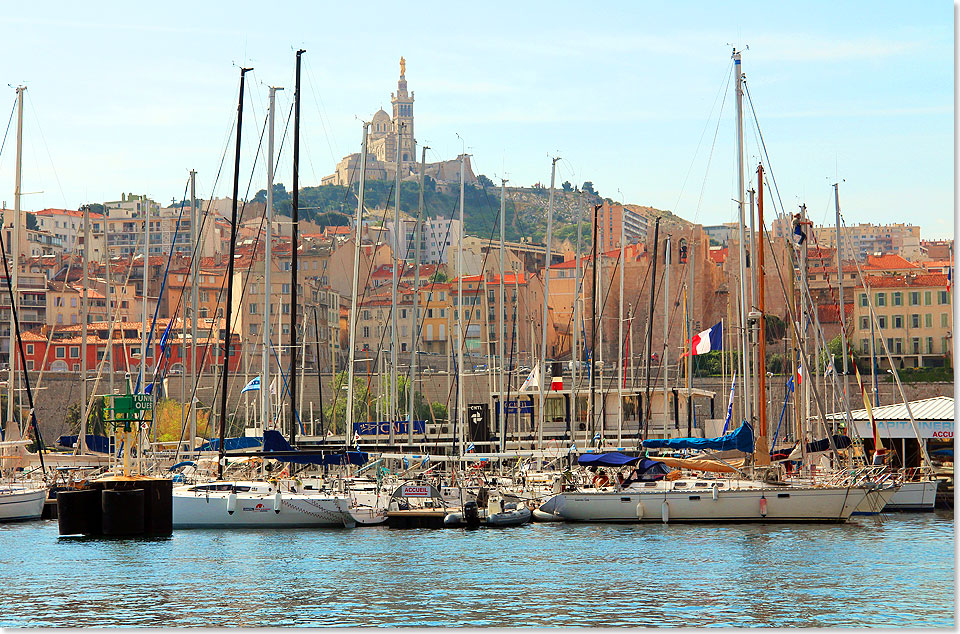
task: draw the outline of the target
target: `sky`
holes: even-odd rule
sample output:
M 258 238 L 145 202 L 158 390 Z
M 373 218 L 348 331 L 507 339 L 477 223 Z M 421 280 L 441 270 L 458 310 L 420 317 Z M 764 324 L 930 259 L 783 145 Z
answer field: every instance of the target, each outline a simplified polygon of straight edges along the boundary
M 408 88 L 415 92 L 415 133 L 418 145 L 429 144 L 428 161 L 454 158 L 464 150 L 471 154 L 475 172 L 516 185 L 549 184 L 551 157 L 559 156 L 557 183 L 591 181 L 602 196 L 668 210 L 707 226 L 735 220 L 736 160 L 730 49 L 740 46 L 752 104 L 745 101 L 746 174 L 753 175 L 760 158 L 776 182 L 775 207 L 793 211 L 803 202 L 815 223 L 834 224 L 833 183 L 839 182 L 841 208 L 846 224 L 908 222 L 921 225 L 923 238 L 953 237 L 954 229 L 954 4 L 940 0 L 928 2 L 666 3 L 659 2 L 397 3 L 238 2 L 216 3 L 47 2 L 6 4 L 3 13 L 1 127 L 13 110 L 16 84 L 25 84 L 22 208 L 33 210 L 118 199 L 122 192 L 144 193 L 165 204 L 184 195 L 189 169 L 198 170 L 198 196 L 229 196 L 232 176 L 232 133 L 241 65 L 249 66 L 244 116 L 240 195 L 266 187 L 263 159 L 253 163 L 265 116 L 268 85 L 285 87 L 277 96 L 277 146 L 281 144 L 293 94 L 295 49 L 303 47 L 301 186 L 317 185 L 343 155 L 360 150 L 361 126 L 380 106 L 389 111 L 402 54 L 406 59 Z M 0 200 L 13 207 L 15 116 L 0 154 Z M 290 131 L 278 159 L 277 181 L 291 185 Z

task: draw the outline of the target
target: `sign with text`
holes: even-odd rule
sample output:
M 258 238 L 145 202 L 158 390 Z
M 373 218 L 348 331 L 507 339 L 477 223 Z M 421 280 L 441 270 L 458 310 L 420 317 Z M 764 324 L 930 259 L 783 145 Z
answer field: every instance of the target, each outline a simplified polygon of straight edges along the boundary
M 508 400 L 506 410 L 508 414 L 514 414 L 518 413 L 518 406 L 519 408 L 519 413 L 528 414 L 533 413 L 533 403 L 529 400 Z
M 428 485 L 404 485 L 401 489 L 401 495 L 404 497 L 431 497 L 431 487 Z
M 153 407 L 152 395 L 146 394 L 132 394 L 128 395 L 114 396 L 114 412 L 120 414 L 131 414 L 144 411 L 152 411 Z
M 921 438 L 930 439 L 954 439 L 954 420 L 928 420 L 916 419 Z M 912 439 L 917 437 L 910 420 L 904 421 L 877 421 L 878 432 L 881 439 L 898 439 L 905 438 Z M 856 425 L 857 433 L 863 438 L 873 438 L 873 433 L 869 421 L 863 421 L 857 420 Z
M 354 433 L 362 436 L 377 435 L 384 435 L 389 436 L 390 432 L 390 421 L 383 421 L 381 422 L 366 422 L 354 423 Z M 408 434 L 408 421 L 397 421 L 393 423 L 395 434 Z M 425 421 L 413 421 L 413 430 L 414 434 L 425 434 Z

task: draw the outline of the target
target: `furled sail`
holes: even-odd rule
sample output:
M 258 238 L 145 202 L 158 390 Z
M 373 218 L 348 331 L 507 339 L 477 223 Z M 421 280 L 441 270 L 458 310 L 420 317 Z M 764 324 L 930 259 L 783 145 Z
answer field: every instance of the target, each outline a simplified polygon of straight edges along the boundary
M 643 447 L 649 449 L 661 448 L 674 449 L 725 450 L 736 450 L 746 453 L 754 452 L 754 435 L 752 426 L 745 421 L 738 429 L 717 438 L 682 438 L 660 439 L 648 439 L 643 441 Z

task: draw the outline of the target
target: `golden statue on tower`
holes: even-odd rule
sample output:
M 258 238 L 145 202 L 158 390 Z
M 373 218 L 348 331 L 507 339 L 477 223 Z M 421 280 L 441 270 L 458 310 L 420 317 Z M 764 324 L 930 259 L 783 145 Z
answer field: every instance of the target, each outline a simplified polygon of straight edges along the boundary
M 405 60 L 403 56 L 401 56 L 400 61 L 400 65 L 401 75 L 405 75 Z

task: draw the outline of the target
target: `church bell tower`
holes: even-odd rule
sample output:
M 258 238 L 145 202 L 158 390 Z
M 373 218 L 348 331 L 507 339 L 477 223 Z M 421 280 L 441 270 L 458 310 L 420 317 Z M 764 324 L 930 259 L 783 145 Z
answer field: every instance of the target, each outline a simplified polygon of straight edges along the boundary
M 414 92 L 408 94 L 405 74 L 405 59 L 400 57 L 400 74 L 397 87 L 397 92 L 391 95 L 391 101 L 393 109 L 394 134 L 401 123 L 403 124 L 400 157 L 401 167 L 415 164 L 417 160 L 416 155 L 416 144 L 414 136 L 414 118 L 413 114 Z M 389 158 L 394 161 L 394 156 Z

